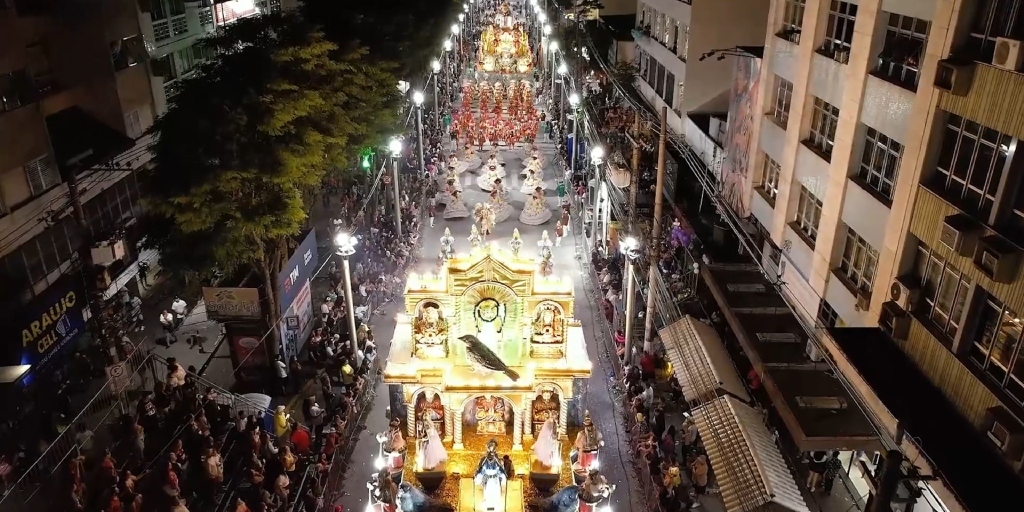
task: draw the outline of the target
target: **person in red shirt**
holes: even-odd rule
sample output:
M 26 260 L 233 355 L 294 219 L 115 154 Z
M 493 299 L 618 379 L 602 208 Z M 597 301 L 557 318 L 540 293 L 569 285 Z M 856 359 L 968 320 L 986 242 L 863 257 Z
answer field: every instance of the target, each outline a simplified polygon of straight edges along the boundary
M 308 429 L 303 425 L 298 425 L 294 429 L 291 435 L 290 440 L 295 452 L 301 456 L 306 456 L 310 454 L 312 442 Z
M 654 356 L 649 352 L 645 351 L 640 360 L 641 373 L 643 381 L 652 381 L 655 379 L 656 365 Z

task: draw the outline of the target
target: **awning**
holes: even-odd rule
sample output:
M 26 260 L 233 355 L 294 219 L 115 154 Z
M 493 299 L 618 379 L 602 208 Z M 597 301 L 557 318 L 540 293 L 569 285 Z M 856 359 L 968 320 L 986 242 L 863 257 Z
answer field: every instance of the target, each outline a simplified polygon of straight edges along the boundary
M 734 396 L 745 402 L 749 402 L 750 398 L 736 369 L 722 341 L 712 327 L 689 316 L 687 316 L 660 330 L 659 335 L 665 347 L 667 356 L 672 363 L 674 373 L 681 386 L 687 401 L 699 400 L 703 401 L 715 399 L 725 392 Z
M 693 411 L 693 416 L 710 461 L 727 512 L 742 512 L 753 511 L 771 502 L 794 512 L 810 512 L 796 483 L 792 472 L 775 444 L 774 437 L 764 425 L 764 417 L 756 410 L 729 396 L 724 396 L 708 403 Z

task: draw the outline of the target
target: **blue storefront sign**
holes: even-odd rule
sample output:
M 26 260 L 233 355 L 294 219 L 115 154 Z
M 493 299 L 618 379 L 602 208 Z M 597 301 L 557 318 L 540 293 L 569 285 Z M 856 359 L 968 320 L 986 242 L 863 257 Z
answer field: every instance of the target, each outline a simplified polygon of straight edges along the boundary
M 288 322 L 283 321 L 280 326 L 282 345 L 281 354 L 287 358 L 297 356 L 312 329 L 312 300 L 309 282 L 319 265 L 317 242 L 315 232 L 311 230 L 296 249 L 278 277 L 278 304 L 280 313 L 283 318 L 298 317 L 298 329 L 288 329 Z
M 8 325 L 16 327 L 22 348 L 20 364 L 33 366 L 33 370 L 37 370 L 77 341 L 86 331 L 85 310 L 88 306 L 85 288 L 80 276 L 75 273 L 63 276 L 27 305 L 15 317 L 10 319 Z

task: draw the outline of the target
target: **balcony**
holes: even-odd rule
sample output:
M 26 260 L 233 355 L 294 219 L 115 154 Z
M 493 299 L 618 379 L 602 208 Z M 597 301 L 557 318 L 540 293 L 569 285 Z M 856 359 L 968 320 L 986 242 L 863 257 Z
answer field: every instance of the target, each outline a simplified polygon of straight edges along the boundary
M 198 39 L 214 32 L 213 18 L 211 9 L 207 7 L 194 8 L 189 7 L 181 14 L 154 21 L 149 13 L 140 13 L 139 18 L 142 35 L 145 43 L 145 48 L 151 57 L 156 58 L 192 45 Z

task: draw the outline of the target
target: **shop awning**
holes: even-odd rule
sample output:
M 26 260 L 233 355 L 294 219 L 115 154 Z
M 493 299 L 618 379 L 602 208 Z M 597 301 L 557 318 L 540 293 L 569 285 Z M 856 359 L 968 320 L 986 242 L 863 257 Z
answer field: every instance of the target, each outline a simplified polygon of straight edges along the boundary
M 712 327 L 689 316 L 687 316 L 660 330 L 659 335 L 665 347 L 667 356 L 672 363 L 674 373 L 682 388 L 687 401 L 699 400 L 704 401 L 716 398 L 727 392 L 745 402 L 749 402 L 750 398 L 736 369 L 722 341 Z
M 756 510 L 767 504 L 774 504 L 795 512 L 809 512 L 808 507 L 796 483 L 792 472 L 775 444 L 774 437 L 764 425 L 764 418 L 761 413 L 730 396 L 723 396 L 708 403 L 693 411 L 693 417 L 709 457 L 709 461 L 727 511 L 732 512 L 744 512 Z

